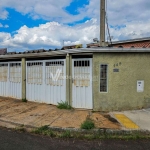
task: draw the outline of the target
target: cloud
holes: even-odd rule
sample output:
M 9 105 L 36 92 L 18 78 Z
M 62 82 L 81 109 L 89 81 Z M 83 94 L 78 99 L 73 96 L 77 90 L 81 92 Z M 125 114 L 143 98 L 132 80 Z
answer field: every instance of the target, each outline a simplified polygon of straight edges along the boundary
M 0 32 L 0 45 L 4 47 L 9 47 L 10 50 L 14 50 L 21 51 L 29 49 L 36 49 L 43 48 L 47 49 L 51 48 L 62 47 L 63 39 L 65 44 L 65 45 L 69 45 L 81 43 L 84 44 L 92 42 L 92 38 L 99 38 L 99 26 L 100 6 L 99 4 L 100 0 L 89 0 L 89 4 L 79 8 L 76 10 L 80 13 L 77 15 L 72 15 L 66 12 L 64 8 L 70 5 L 73 0 L 64 0 L 66 1 L 58 0 L 57 1 L 51 0 L 28 0 L 24 1 L 16 0 L 6 0 L 1 2 L 0 11 L 3 12 L 3 15 L 0 13 L 0 18 L 6 19 L 9 14 L 5 8 L 12 8 L 19 12 L 23 14 L 27 14 L 34 19 L 42 18 L 48 20 L 47 24 L 42 24 L 37 27 L 30 28 L 24 25 L 17 30 L 13 36 L 11 34 L 7 33 Z M 111 36 L 114 36 L 113 40 L 121 40 L 135 38 L 146 37 L 150 36 L 150 27 L 149 29 L 150 19 L 149 15 L 150 13 L 150 0 L 139 0 L 133 1 L 125 0 L 107 0 L 107 6 L 108 22 L 110 26 L 110 30 Z M 77 25 L 70 26 L 66 24 L 81 20 L 86 17 L 91 18 L 91 20 L 85 22 Z M 1 24 L 0 26 L 7 26 Z
M 9 13 L 5 10 L 0 7 L 0 19 L 4 20 L 8 18 Z
M 79 25 L 73 26 L 64 25 L 57 22 L 47 22 L 46 24 L 42 24 L 37 27 L 29 28 L 25 25 L 23 26 L 12 36 L 8 33 L 3 33 L 5 32 L 0 33 L 0 45 L 4 47 L 8 47 L 12 52 L 12 50 L 21 51 L 27 50 L 45 48 L 43 49 L 57 48 L 61 48 L 62 46 L 63 40 L 65 45 L 82 44 L 86 45 L 85 44 L 93 42 L 93 38 L 99 38 L 99 23 L 97 19 L 92 19 L 88 21 Z M 120 28 L 110 28 L 111 37 L 112 36 L 113 36 L 113 40 L 120 40 L 133 38 L 142 37 L 146 37 L 150 35 L 149 27 L 150 21 L 146 21 L 148 22 L 130 22 L 126 24 L 126 27 Z
M 61 24 L 57 22 L 47 22 L 49 23 L 39 25 L 39 27 L 28 28 L 27 26 L 23 26 L 12 36 L 8 33 L 0 33 L 0 36 L 3 37 L 0 42 L 0 45 L 3 45 L 4 47 L 8 47 L 12 49 L 19 50 L 36 49 L 43 48 L 47 49 L 54 48 L 61 48 L 62 46 L 63 40 L 65 45 L 79 44 L 80 43 L 85 44 L 91 42 L 93 38 L 97 37 L 98 36 L 98 32 L 96 32 L 99 28 L 95 19 L 92 19 L 82 24 L 78 25 L 77 25 L 73 27 L 66 25 Z
M 63 0 L 65 1 L 59 0 L 56 1 L 52 0 L 31 0 L 33 1 L 29 0 L 24 1 L 16 0 L 6 0 L 1 2 L 1 7 L 4 8 L 10 8 L 14 9 L 18 12 L 22 13 L 23 15 L 27 14 L 34 19 L 38 19 L 40 18 L 44 19 L 48 21 L 56 21 L 66 23 L 72 22 L 80 20 L 85 16 L 81 15 L 72 15 L 65 11 L 65 8 L 70 5 L 70 3 L 74 0 Z M 5 11 L 6 13 L 6 10 Z
M 9 25 L 3 25 L 1 22 L 0 24 L 0 28 L 9 28 Z

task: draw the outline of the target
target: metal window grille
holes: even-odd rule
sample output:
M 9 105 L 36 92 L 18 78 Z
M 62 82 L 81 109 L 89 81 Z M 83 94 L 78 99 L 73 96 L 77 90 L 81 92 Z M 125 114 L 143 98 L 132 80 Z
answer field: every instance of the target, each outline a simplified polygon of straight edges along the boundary
M 88 60 L 83 61 L 85 60 L 81 61 L 74 61 L 74 85 L 80 87 L 84 87 L 84 86 L 88 87 L 90 84 L 90 61 Z
M 11 82 L 20 83 L 21 81 L 21 63 L 10 63 L 10 80 Z
M 2 82 L 6 82 L 7 81 L 8 71 L 8 64 L 0 64 L 0 81 Z
M 27 83 L 32 84 L 42 84 L 43 74 L 43 63 L 41 62 L 31 62 L 27 63 Z
M 64 61 L 52 61 L 50 62 L 46 62 L 46 83 L 47 85 L 58 86 L 63 86 L 64 74 L 64 68 L 63 70 L 64 66 Z
M 100 92 L 107 92 L 107 73 L 108 65 L 107 64 L 103 64 L 101 65 L 100 66 Z

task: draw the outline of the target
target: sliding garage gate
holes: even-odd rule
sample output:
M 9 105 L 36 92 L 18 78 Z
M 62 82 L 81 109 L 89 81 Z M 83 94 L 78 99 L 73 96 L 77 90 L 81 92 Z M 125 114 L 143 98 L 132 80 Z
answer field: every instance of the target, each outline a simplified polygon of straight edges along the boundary
M 7 63 L 3 62 L 0 62 L 0 96 L 16 98 L 21 99 L 21 90 L 22 92 L 21 83 L 21 62 L 11 62 Z
M 26 96 L 27 100 L 32 101 L 57 105 L 59 103 L 57 102 L 66 101 L 66 61 L 61 59 L 62 60 L 52 60 L 32 61 L 27 61 L 26 64 Z
M 72 73 L 73 77 L 72 90 L 72 103 L 73 107 L 78 108 L 80 108 L 93 109 L 92 94 L 92 60 L 91 58 L 87 58 L 83 59 L 84 58 L 80 59 L 73 59 L 72 62 Z

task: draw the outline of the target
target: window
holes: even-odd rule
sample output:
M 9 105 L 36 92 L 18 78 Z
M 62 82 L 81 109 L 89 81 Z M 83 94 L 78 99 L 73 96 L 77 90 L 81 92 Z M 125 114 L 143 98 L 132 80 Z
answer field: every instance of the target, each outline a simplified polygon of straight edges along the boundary
M 3 81 L 1 82 L 6 82 L 7 81 L 8 71 L 8 64 L 0 64 L 0 82 Z
M 47 85 L 56 86 L 63 86 L 64 82 L 63 83 L 64 77 L 64 61 L 49 61 L 51 62 L 46 62 L 46 83 Z
M 42 84 L 43 76 L 43 63 L 41 62 L 28 62 L 27 65 L 27 83 L 30 84 Z
M 101 65 L 100 66 L 100 92 L 107 92 L 107 73 L 108 65 L 107 64 L 103 64 Z
M 10 63 L 10 74 L 9 78 L 10 76 L 10 81 L 16 83 L 20 83 L 21 81 L 21 63 Z

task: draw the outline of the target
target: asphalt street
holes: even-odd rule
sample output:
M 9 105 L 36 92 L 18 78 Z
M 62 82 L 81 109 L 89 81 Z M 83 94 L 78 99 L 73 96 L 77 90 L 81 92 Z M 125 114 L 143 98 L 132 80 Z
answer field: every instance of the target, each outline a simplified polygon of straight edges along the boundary
M 127 141 L 121 140 L 96 140 L 92 141 L 73 139 L 59 139 L 47 137 L 43 136 L 33 135 L 29 133 L 23 133 L 16 131 L 3 128 L 0 128 L 0 150 L 58 150 L 56 149 L 61 150 L 149 150 L 150 148 L 150 141 L 148 140 L 131 140 Z

